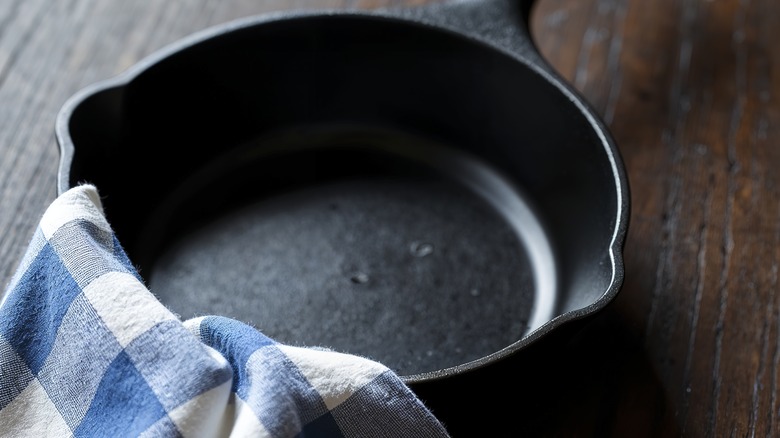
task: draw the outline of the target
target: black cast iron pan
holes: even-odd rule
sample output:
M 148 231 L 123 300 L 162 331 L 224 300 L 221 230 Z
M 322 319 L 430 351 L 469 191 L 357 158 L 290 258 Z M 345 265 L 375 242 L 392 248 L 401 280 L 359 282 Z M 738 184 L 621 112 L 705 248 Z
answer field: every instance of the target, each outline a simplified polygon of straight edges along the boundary
M 340 11 L 283 13 L 240 20 L 201 32 L 158 52 L 117 77 L 91 86 L 71 98 L 62 109 L 55 129 L 62 154 L 58 185 L 60 193 L 82 181 L 98 185 L 109 221 L 153 293 L 183 318 L 206 314 L 230 316 L 252 324 L 276 340 L 294 345 L 318 345 L 375 358 L 394 369 L 438 407 L 437 394 L 450 400 L 459 378 L 501 369 L 502 382 L 514 372 L 504 363 L 536 342 L 602 309 L 618 293 L 623 277 L 621 250 L 628 222 L 628 188 L 618 151 L 605 127 L 586 102 L 545 63 L 533 45 L 527 22 L 533 1 L 485 0 L 368 12 Z

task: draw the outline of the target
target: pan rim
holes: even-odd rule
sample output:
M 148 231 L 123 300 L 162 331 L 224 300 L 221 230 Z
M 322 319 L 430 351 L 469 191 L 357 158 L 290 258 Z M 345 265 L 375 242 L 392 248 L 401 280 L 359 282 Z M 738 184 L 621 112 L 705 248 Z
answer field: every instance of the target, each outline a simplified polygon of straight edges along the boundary
M 478 44 L 481 49 L 498 52 L 520 63 L 556 88 L 584 117 L 599 139 L 607 158 L 615 187 L 616 207 L 614 214 L 610 214 L 614 220 L 614 227 L 608 248 L 611 276 L 608 285 L 596 300 L 584 307 L 564 312 L 531 331 L 515 342 L 497 351 L 466 363 L 434 371 L 400 377 L 408 384 L 434 381 L 478 369 L 507 357 L 525 348 L 566 324 L 594 315 L 613 301 L 622 287 L 625 275 L 623 253 L 629 222 L 630 202 L 628 182 L 620 153 L 605 124 L 583 97 L 551 68 L 538 60 L 532 59 L 499 46 L 479 36 L 437 23 L 394 15 L 392 11 L 315 10 L 301 11 L 281 11 L 246 17 L 211 26 L 158 49 L 115 76 L 92 84 L 79 90 L 62 105 L 55 122 L 55 133 L 60 153 L 57 180 L 57 193 L 62 194 L 70 188 L 70 169 L 77 148 L 70 135 L 70 124 L 72 116 L 83 102 L 100 92 L 124 87 L 147 70 L 176 54 L 199 44 L 236 31 L 266 24 L 312 19 L 342 19 L 379 20 L 443 33 Z

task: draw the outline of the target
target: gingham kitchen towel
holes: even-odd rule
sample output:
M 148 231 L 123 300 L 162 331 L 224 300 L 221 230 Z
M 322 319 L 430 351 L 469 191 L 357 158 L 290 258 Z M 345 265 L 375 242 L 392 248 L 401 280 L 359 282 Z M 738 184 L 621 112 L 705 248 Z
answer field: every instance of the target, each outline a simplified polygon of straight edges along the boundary
M 82 184 L 59 196 L 45 212 L 29 247 L 0 304 L 0 434 L 13 437 L 135 437 L 220 437 L 442 437 L 448 434 L 439 421 L 393 372 L 377 362 L 356 356 L 315 348 L 294 347 L 277 343 L 249 325 L 216 315 L 181 321 L 151 294 L 121 247 L 104 216 L 96 187 Z

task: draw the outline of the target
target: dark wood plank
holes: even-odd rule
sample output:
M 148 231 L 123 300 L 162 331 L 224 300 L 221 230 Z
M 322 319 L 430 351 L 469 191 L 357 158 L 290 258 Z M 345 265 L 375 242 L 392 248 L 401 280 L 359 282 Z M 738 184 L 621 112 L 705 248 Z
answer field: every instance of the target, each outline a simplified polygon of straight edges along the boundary
M 594 42 L 594 27 L 571 35 L 570 46 L 579 47 L 579 59 L 588 65 L 570 70 L 571 59 L 559 60 L 556 48 L 541 47 L 555 65 L 562 64 L 561 72 L 576 85 L 607 119 L 625 158 L 632 190 L 632 221 L 626 251 L 627 283 L 615 306 L 617 324 L 610 329 L 635 332 L 614 360 L 629 360 L 617 399 L 604 398 L 617 412 L 608 420 L 617 436 L 633 435 L 637 423 L 647 425 L 653 436 L 706 436 L 743 435 L 772 436 L 777 433 L 776 417 L 777 371 L 777 226 L 776 149 L 770 145 L 777 125 L 776 83 L 771 68 L 780 54 L 772 44 L 768 29 L 777 25 L 777 8 L 766 2 L 667 2 L 593 2 L 599 13 L 587 19 L 589 25 L 604 29 L 604 41 Z M 602 24 L 612 9 L 619 18 L 611 25 Z M 644 360 L 653 374 L 645 372 Z

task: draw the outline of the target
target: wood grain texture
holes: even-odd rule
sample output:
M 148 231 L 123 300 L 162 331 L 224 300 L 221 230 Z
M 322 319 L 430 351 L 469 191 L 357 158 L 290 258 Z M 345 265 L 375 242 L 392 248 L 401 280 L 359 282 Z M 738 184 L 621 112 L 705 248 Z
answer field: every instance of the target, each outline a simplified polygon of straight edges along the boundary
M 565 1 L 541 1 L 536 32 L 557 35 L 548 45 L 540 35 L 542 50 L 607 120 L 624 156 L 632 192 L 632 216 L 626 251 L 626 284 L 615 305 L 594 328 L 594 336 L 626 336 L 608 356 L 625 364 L 616 380 L 605 381 L 615 392 L 607 402 L 615 410 L 604 417 L 606 431 L 615 436 L 636 436 L 637 430 L 650 436 L 777 436 L 778 327 L 777 274 L 778 221 L 777 188 L 777 72 L 773 68 L 780 58 L 780 52 L 770 36 L 779 23 L 778 6 L 769 1 L 657 1 L 653 2 L 597 1 L 577 4 L 577 16 L 566 13 L 575 7 Z M 573 23 L 551 21 L 549 17 L 564 17 Z
M 546 384 L 531 388 L 518 403 L 517 419 L 528 436 L 656 437 L 661 436 L 780 436 L 780 297 L 777 291 L 780 254 L 780 98 L 780 45 L 776 44 L 780 21 L 780 4 L 774 0 L 540 0 L 533 16 L 533 34 L 545 58 L 583 94 L 610 127 L 625 161 L 631 192 L 631 219 L 625 251 L 626 279 L 618 298 L 562 350 L 558 361 L 537 378 Z M 53 129 L 57 112 L 66 99 L 84 86 L 119 73 L 147 55 L 195 31 L 239 17 L 279 10 L 335 8 L 370 8 L 427 3 L 423 0 L 322 0 L 129 2 L 117 0 L 4 0 L 0 5 L 0 282 L 8 282 L 44 209 L 54 199 L 58 154 Z

